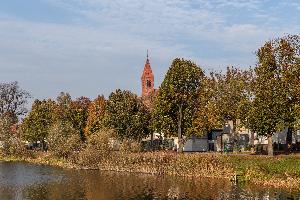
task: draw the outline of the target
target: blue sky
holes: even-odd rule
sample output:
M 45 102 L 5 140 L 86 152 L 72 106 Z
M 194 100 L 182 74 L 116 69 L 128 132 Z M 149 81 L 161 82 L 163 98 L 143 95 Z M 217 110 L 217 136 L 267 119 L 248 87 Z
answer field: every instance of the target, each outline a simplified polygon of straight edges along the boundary
M 0 82 L 18 81 L 22 87 L 30 92 L 34 98 L 55 98 L 60 91 L 70 92 L 73 97 L 85 96 L 93 98 L 100 94 L 107 96 L 117 88 L 130 90 L 138 94 L 141 92 L 140 77 L 144 66 L 147 48 L 150 52 L 150 60 L 155 76 L 155 87 L 159 86 L 172 60 L 176 57 L 182 57 L 193 60 L 207 72 L 211 70 L 224 70 L 227 66 L 232 65 L 244 68 L 255 65 L 256 60 L 254 52 L 267 40 L 287 34 L 300 34 L 300 0 L 294 0 L 279 1 L 273 0 L 150 0 L 22 0 L 2 0 L 0 4 Z

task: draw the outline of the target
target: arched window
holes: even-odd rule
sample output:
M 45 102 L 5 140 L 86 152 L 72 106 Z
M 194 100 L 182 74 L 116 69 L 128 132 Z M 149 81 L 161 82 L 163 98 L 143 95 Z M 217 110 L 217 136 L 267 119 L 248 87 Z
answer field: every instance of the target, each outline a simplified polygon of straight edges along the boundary
M 147 88 L 150 88 L 151 86 L 151 81 L 149 80 L 147 80 L 146 83 Z

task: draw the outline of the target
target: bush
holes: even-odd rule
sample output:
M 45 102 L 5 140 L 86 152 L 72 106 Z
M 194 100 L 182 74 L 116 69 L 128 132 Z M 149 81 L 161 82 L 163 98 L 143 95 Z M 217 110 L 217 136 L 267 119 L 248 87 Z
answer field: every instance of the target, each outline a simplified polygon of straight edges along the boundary
M 131 152 L 135 153 L 143 151 L 142 150 L 142 146 L 140 142 L 130 140 L 126 140 L 124 139 L 121 144 L 120 147 L 119 151 L 120 150 L 122 152 Z
M 114 150 L 113 147 L 112 141 L 115 137 L 115 135 L 114 131 L 105 129 L 97 132 L 89 136 L 87 140 L 86 146 L 83 150 L 83 151 L 79 153 L 78 158 L 78 164 L 91 168 L 97 168 L 101 161 L 112 156 Z
M 15 121 L 12 117 L 8 115 L 5 115 L 0 118 L 0 140 L 1 142 L 0 151 L 3 156 L 14 156 L 23 157 L 28 155 L 28 152 L 25 147 L 25 143 L 21 140 L 20 135 L 20 130 L 17 130 L 13 131 L 13 128 Z
M 58 156 L 56 157 L 68 158 L 74 154 L 75 153 L 80 151 L 82 147 L 82 143 L 83 144 L 81 140 L 79 131 L 78 131 L 72 127 L 72 125 L 65 123 L 58 122 L 53 125 L 50 129 L 48 139 L 48 143 L 49 149 L 53 155 Z

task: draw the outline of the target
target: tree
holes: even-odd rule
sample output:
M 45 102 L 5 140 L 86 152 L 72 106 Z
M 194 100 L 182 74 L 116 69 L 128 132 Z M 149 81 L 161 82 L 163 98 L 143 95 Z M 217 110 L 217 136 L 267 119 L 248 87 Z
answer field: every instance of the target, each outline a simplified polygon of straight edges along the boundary
M 253 127 L 260 134 L 268 136 L 268 155 L 273 155 L 273 146 L 272 136 L 274 132 L 283 130 L 286 127 L 288 127 L 287 142 L 287 147 L 292 141 L 292 134 L 295 128 L 299 123 L 300 91 L 300 36 L 290 35 L 287 36 L 266 42 L 264 46 L 259 49 L 257 53 L 258 60 L 258 64 L 255 69 L 256 76 L 253 89 L 255 98 L 253 104 L 252 115 L 250 115 L 250 120 Z
M 149 126 L 150 120 L 150 115 L 144 104 L 142 102 L 137 96 L 129 91 L 124 91 L 117 89 L 116 91 L 111 93 L 107 102 L 106 106 L 106 110 L 105 123 L 107 127 L 115 130 L 119 138 L 123 139 L 127 139 L 140 140 L 150 134 L 150 130 Z
M 21 127 L 24 139 L 31 142 L 35 142 L 39 141 L 43 144 L 42 145 L 43 150 L 44 148 L 45 141 L 49 134 L 49 129 L 52 125 L 57 119 L 55 111 L 57 107 L 57 106 L 54 100 L 49 99 L 47 100 L 42 100 L 44 101 L 36 100 L 35 100 L 32 106 L 32 109 L 28 116 L 26 117 L 21 125 Z
M 1 146 L 3 146 L 2 151 L 3 153 L 8 154 L 10 145 L 13 132 L 12 134 L 12 127 L 14 123 L 14 117 L 13 117 L 7 113 L 1 116 L 0 117 L 0 138 Z
M 217 88 L 217 82 L 212 72 L 210 77 L 204 77 L 203 80 L 203 89 L 200 90 L 198 100 L 198 107 L 196 115 L 196 117 L 193 122 L 193 125 L 197 131 L 198 135 L 202 136 L 210 132 L 215 128 L 223 128 L 224 122 L 218 111 L 218 106 L 217 101 L 218 103 Z
M 6 155 L 12 155 L 20 157 L 26 155 L 26 150 L 24 142 L 21 140 L 20 135 L 20 130 L 16 129 L 15 118 L 16 117 L 7 113 L 0 117 L 0 147 L 0 153 L 2 153 Z
M 70 94 L 66 92 L 65 94 L 65 92 L 61 92 L 57 98 L 56 100 L 59 106 L 66 107 L 67 107 L 71 104 L 72 100 L 72 99 Z
M 250 99 L 251 97 L 250 85 L 253 75 L 252 70 L 243 70 L 233 67 L 227 67 L 227 70 L 225 74 L 221 73 L 212 73 L 216 81 L 216 85 L 214 93 L 215 97 L 214 97 L 216 104 L 216 111 L 215 111 L 218 116 L 218 118 L 224 122 L 230 120 L 233 122 L 232 133 L 233 139 L 235 146 L 239 138 L 236 131 L 237 125 L 237 120 L 244 122 L 248 112 Z
M 275 60 L 272 43 L 268 41 L 263 47 L 258 50 L 257 55 L 258 59 L 258 63 L 254 70 L 255 74 L 253 85 L 253 89 L 254 99 L 252 103 L 252 108 L 247 119 L 250 130 L 257 132 L 257 134 L 266 136 L 268 139 L 268 155 L 273 156 L 273 144 L 272 137 L 274 133 L 278 130 L 278 124 L 280 124 L 283 107 L 282 103 L 284 99 L 283 93 L 281 93 L 281 86 L 279 72 L 277 67 L 275 63 Z
M 25 106 L 27 102 L 27 101 L 30 96 L 28 92 L 20 88 L 17 82 L 13 82 L 9 83 L 0 83 L 0 116 L 4 115 L 5 113 L 9 113 L 13 115 L 17 121 L 18 116 L 24 115 L 27 111 L 26 107 Z
M 105 115 L 105 106 L 106 104 L 105 99 L 103 95 L 101 97 L 100 95 L 93 101 L 92 101 L 88 109 L 88 116 L 86 125 L 85 130 L 85 135 L 86 137 L 100 130 L 103 126 L 103 119 Z
M 84 130 L 85 129 L 88 116 L 88 109 L 90 105 L 91 101 L 86 97 L 81 97 L 79 98 L 78 98 L 74 101 L 72 101 L 68 110 L 67 119 L 72 125 L 74 128 L 80 132 L 81 138 L 83 140 L 85 139 Z
M 177 133 L 179 142 L 178 143 L 178 152 L 183 152 L 183 135 L 189 135 L 193 133 L 193 128 L 192 123 L 194 120 L 196 115 L 199 96 L 199 93 L 202 87 L 202 80 L 204 76 L 203 70 L 195 64 L 190 61 L 182 59 L 177 58 L 173 60 L 173 61 L 160 88 L 157 98 L 154 113 L 154 125 L 157 131 L 161 131 L 167 134 L 172 135 Z
M 61 123 L 61 121 L 58 121 L 52 125 L 49 130 L 48 140 L 49 150 L 56 156 L 65 158 L 69 158 L 74 152 L 78 152 L 81 150 L 82 144 L 79 131 L 75 129 L 74 129 L 72 125 L 68 123 Z
M 287 136 L 286 141 L 286 151 L 287 153 L 292 143 L 292 135 L 295 129 L 299 122 L 300 92 L 300 36 L 296 35 L 287 35 L 287 36 L 280 38 L 271 41 L 273 47 L 272 49 L 274 56 L 275 62 L 280 80 L 281 85 L 280 87 L 283 98 L 282 104 L 284 109 L 281 115 L 281 129 L 288 128 Z

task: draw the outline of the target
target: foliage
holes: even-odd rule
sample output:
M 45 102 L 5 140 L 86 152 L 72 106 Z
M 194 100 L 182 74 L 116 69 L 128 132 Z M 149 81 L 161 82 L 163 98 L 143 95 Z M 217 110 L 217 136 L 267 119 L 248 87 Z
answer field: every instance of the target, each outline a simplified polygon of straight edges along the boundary
M 46 138 L 47 138 L 49 134 L 49 130 L 52 125 L 56 120 L 56 115 L 55 111 L 57 107 L 56 103 L 50 99 L 48 100 L 39 101 L 41 100 L 35 100 L 32 106 L 32 109 L 28 116 L 25 118 L 21 126 L 23 134 L 23 138 L 27 141 L 31 142 L 35 142 L 39 141 L 44 142 Z
M 57 105 L 56 114 L 57 120 L 61 121 L 63 123 L 70 123 L 70 117 L 69 119 L 70 111 L 70 107 L 72 100 L 71 95 L 69 93 L 61 92 L 57 98 L 56 99 Z
M 123 140 L 120 146 L 120 149 L 118 149 L 122 152 L 131 152 L 135 153 L 140 152 L 142 151 L 142 147 L 140 142 L 128 140 L 124 139 L 126 140 Z
M 258 63 L 255 69 L 255 78 L 253 84 L 254 100 L 252 103 L 252 109 L 248 117 L 248 124 L 251 129 L 261 135 L 266 135 L 269 139 L 269 143 L 272 143 L 272 136 L 274 132 L 279 131 L 286 127 L 293 128 L 297 125 L 298 121 L 300 100 L 299 92 L 300 80 L 300 36 L 288 36 L 267 42 L 257 51 Z M 270 154 L 273 154 L 271 145 L 268 149 Z
M 213 76 L 215 76 L 217 83 L 216 91 L 215 92 L 215 96 L 217 107 L 217 112 L 221 119 L 226 120 L 232 120 L 234 124 L 234 135 L 235 133 L 236 123 L 237 119 L 244 120 L 248 111 L 250 100 L 252 94 L 250 90 L 250 86 L 252 79 L 253 75 L 252 74 L 252 70 L 243 70 L 236 68 L 232 67 L 228 67 L 225 74 L 219 73 L 214 73 Z
M 115 134 L 113 130 L 103 129 L 100 131 L 96 132 L 88 137 L 87 139 L 87 143 L 85 149 L 83 149 L 78 156 L 78 164 L 92 168 L 97 168 L 101 161 L 105 159 L 111 158 L 113 155 L 113 147 L 112 142 L 111 140 L 115 138 Z
M 139 140 L 149 135 L 150 131 L 149 122 L 150 124 L 150 114 L 146 107 L 137 96 L 129 91 L 122 91 L 118 88 L 115 92 L 111 93 L 107 102 L 106 107 L 106 115 L 105 120 L 106 126 L 110 128 L 115 130 L 119 138 L 124 139 L 130 139 Z
M 7 156 L 13 155 L 20 156 L 25 156 L 28 154 L 27 153 L 24 142 L 21 140 L 19 130 L 15 130 L 13 127 L 15 126 L 14 121 L 15 120 L 13 116 L 7 114 L 0 117 L 0 139 L 1 145 L 0 149 L 1 153 Z
M 269 132 L 273 132 L 277 130 L 281 130 L 286 127 L 294 127 L 298 123 L 297 119 L 299 115 L 300 95 L 300 55 L 300 37 L 288 35 L 288 36 L 267 42 L 264 46 L 259 49 L 257 53 L 258 61 L 258 65 L 255 69 L 256 77 L 253 89 L 254 89 L 256 99 L 255 103 L 261 103 L 266 107 L 266 110 L 273 108 L 276 120 L 274 120 L 271 130 L 267 130 L 268 126 L 263 123 L 254 123 L 255 126 L 260 124 L 266 128 L 261 130 L 260 133 L 265 134 Z M 269 104 L 272 104 L 273 106 L 268 105 L 267 97 L 269 97 Z
M 204 135 L 211 131 L 215 128 L 223 128 L 223 120 L 218 111 L 218 98 L 216 94 L 217 88 L 217 82 L 215 78 L 212 74 L 211 77 L 204 77 L 203 80 L 203 88 L 199 93 L 198 101 L 199 101 L 198 105 L 198 109 L 196 115 L 196 117 L 193 122 L 193 125 L 197 131 L 197 135 L 200 136 Z
M 30 96 L 28 92 L 20 88 L 17 82 L 13 82 L 9 83 L 0 83 L 0 116 L 1 116 L 6 113 L 8 113 L 12 114 L 15 118 L 17 121 L 17 117 L 23 115 L 27 112 L 27 110 L 25 106 L 27 102 L 27 101 Z
M 105 104 L 106 104 L 104 96 L 102 95 L 103 96 L 99 96 L 93 101 L 92 101 L 88 109 L 88 116 L 86 125 L 85 130 L 85 136 L 87 137 L 92 134 L 98 131 L 102 128 L 103 128 L 103 119 L 105 115 Z
M 48 141 L 49 150 L 56 156 L 59 157 L 68 158 L 74 154 L 74 152 L 78 152 L 81 150 L 82 144 L 80 137 L 80 133 L 69 124 L 62 123 L 58 121 L 52 125 L 49 131 L 49 135 L 47 139 Z
M 156 101 L 155 109 L 153 113 L 154 126 L 157 131 L 161 131 L 168 135 L 173 135 L 178 134 L 178 138 L 181 140 L 183 135 L 189 135 L 195 133 L 192 124 L 193 120 L 195 119 L 199 97 L 199 92 L 203 86 L 202 81 L 204 74 L 202 70 L 195 64 L 190 61 L 182 59 L 176 58 L 169 69 L 161 86 Z
M 82 97 L 78 98 L 74 101 L 71 102 L 70 107 L 68 111 L 68 120 L 72 125 L 75 129 L 79 131 L 81 136 L 81 139 L 85 139 L 84 133 L 84 129 L 86 126 L 86 124 L 88 116 L 88 109 L 90 105 L 91 101 L 86 97 Z

